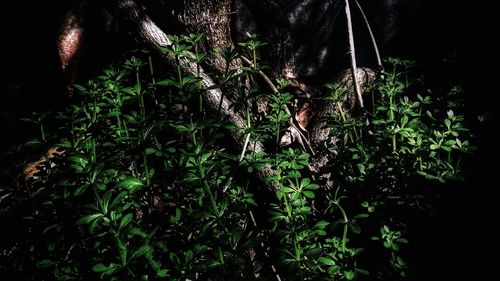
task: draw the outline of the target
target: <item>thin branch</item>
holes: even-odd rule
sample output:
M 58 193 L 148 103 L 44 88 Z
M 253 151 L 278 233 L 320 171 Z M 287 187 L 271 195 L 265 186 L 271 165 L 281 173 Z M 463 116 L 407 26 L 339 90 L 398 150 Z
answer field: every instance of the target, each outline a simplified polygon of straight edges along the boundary
M 375 53 L 377 64 L 380 70 L 383 70 L 383 67 L 381 58 L 376 40 L 370 24 L 365 14 L 363 9 L 358 0 L 354 0 L 362 16 L 365 23 L 370 36 Z
M 270 79 L 265 73 L 260 70 L 258 72 L 262 79 L 266 82 L 273 92 L 274 93 L 279 93 L 278 89 L 275 86 Z M 253 65 L 252 61 L 244 56 L 241 56 L 241 59 L 247 64 L 252 67 L 253 67 Z M 289 114 L 289 110 L 287 113 Z M 288 109 L 289 108 L 285 109 L 288 110 Z
M 246 151 L 249 143 L 251 133 L 247 133 L 243 146 L 239 160 L 240 164 L 244 158 L 245 154 Z
M 354 38 L 352 24 L 351 13 L 350 9 L 349 0 L 345 0 L 345 9 L 347 20 L 347 25 L 349 41 L 349 50 L 351 58 L 351 66 L 354 83 L 354 90 L 357 96 L 360 107 L 360 108 L 364 108 L 363 99 L 361 93 L 359 82 L 357 77 L 357 73 L 356 69 L 357 69 L 355 49 Z

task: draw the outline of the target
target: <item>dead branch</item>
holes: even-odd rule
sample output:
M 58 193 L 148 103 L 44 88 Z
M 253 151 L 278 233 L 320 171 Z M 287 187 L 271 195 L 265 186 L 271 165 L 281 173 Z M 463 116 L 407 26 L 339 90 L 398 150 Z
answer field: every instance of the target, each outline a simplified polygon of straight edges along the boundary
M 377 62 L 377 66 L 379 67 L 379 70 L 383 70 L 383 67 L 381 58 L 378 46 L 373 32 L 370 24 L 364 12 L 364 10 L 358 1 L 359 0 L 354 0 L 362 16 L 370 36 L 374 50 Z
M 360 87 L 358 82 L 357 73 L 357 67 L 355 50 L 354 37 L 352 25 L 351 13 L 350 9 L 349 0 L 345 0 L 345 11 L 347 19 L 347 25 L 349 41 L 349 51 L 351 59 L 351 63 L 352 75 L 355 79 L 353 79 L 354 83 L 353 85 L 356 96 L 357 96 L 360 108 L 364 108 L 363 99 L 361 93 Z

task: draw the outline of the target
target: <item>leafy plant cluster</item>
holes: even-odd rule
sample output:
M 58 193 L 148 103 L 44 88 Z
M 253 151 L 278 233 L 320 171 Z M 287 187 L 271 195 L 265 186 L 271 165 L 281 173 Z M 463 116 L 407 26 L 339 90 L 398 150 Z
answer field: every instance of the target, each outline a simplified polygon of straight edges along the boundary
M 275 153 L 236 151 L 226 147 L 228 130 L 238 130 L 203 105 L 204 90 L 198 76 L 187 76 L 178 68 L 159 76 L 150 56 L 140 52 L 120 65 L 107 68 L 102 75 L 84 85 L 77 86 L 79 101 L 55 115 L 35 115 L 30 120 L 40 128 L 40 136 L 21 147 L 31 151 L 56 146 L 60 153 L 44 159 L 35 175 L 25 180 L 14 204 L 23 206 L 22 214 L 26 229 L 25 242 L 12 248 L 24 256 L 24 270 L 33 273 L 29 277 L 45 280 L 272 280 L 277 275 L 286 280 L 346 280 L 407 275 L 408 268 L 401 250 L 407 242 L 404 218 L 395 216 L 394 210 L 410 210 L 426 202 L 422 191 L 413 187 L 412 182 L 444 181 L 460 176 L 462 155 L 470 151 L 469 136 L 456 107 L 442 112 L 429 95 L 409 95 L 403 60 L 388 61 L 395 67 L 372 85 L 373 105 L 371 111 L 349 117 L 343 111 L 341 102 L 346 92 L 337 85 L 330 85 L 330 98 L 339 104 L 338 112 L 333 113 L 330 126 L 337 141 L 319 152 L 333 160 L 326 168 L 335 184 L 327 185 L 313 177 L 307 168 L 311 162 L 310 155 L 299 149 L 278 147 L 279 140 L 287 126 L 290 116 L 284 108 L 294 97 L 285 91 L 289 81 L 279 81 L 279 93 L 270 93 L 255 82 L 260 69 L 257 51 L 264 43 L 254 36 L 239 46 L 251 55 L 252 66 L 235 69 L 230 66 L 241 55 L 233 49 L 220 50 L 217 54 L 226 60 L 225 72 L 217 78 L 218 86 L 233 103 L 233 110 L 246 113 L 245 138 L 276 146 Z M 199 52 L 200 34 L 181 37 L 169 37 L 173 44 L 163 49 L 178 60 L 187 59 L 197 64 L 198 74 L 207 56 Z M 265 167 L 272 167 L 277 173 L 265 179 L 278 187 L 272 192 L 262 189 L 254 174 Z M 364 253 L 384 251 L 384 264 L 374 269 L 364 257 Z M 270 112 L 265 116 L 255 113 L 255 103 L 268 100 Z M 43 125 L 48 122 L 59 124 L 58 129 L 49 131 Z
M 365 213 L 360 215 L 371 220 L 366 224 L 379 223 L 366 228 L 380 229 L 380 233 L 369 238 L 374 241 L 380 241 L 388 251 L 386 256 L 394 275 L 407 276 L 408 267 L 400 252 L 400 245 L 409 243 L 406 237 L 407 222 L 413 217 L 426 214 L 430 215 L 439 193 L 431 187 L 453 180 L 462 180 L 464 156 L 473 152 L 476 148 L 470 144 L 471 134 L 464 124 L 464 116 L 457 114 L 464 108 L 460 98 L 461 89 L 455 86 L 444 96 L 433 97 L 428 89 L 417 79 L 410 79 L 411 72 L 414 62 L 393 58 L 388 58 L 387 63 L 391 68 L 369 86 L 371 99 L 371 106 L 367 111 L 347 118 L 341 103 L 347 91 L 337 84 L 326 85 L 332 91 L 328 99 L 338 104 L 339 110 L 332 115 L 330 126 L 337 138 L 328 150 L 334 154 L 330 169 L 333 173 L 338 190 L 342 191 L 345 197 L 359 203 Z M 357 227 L 351 227 L 352 233 L 357 233 L 361 230 Z

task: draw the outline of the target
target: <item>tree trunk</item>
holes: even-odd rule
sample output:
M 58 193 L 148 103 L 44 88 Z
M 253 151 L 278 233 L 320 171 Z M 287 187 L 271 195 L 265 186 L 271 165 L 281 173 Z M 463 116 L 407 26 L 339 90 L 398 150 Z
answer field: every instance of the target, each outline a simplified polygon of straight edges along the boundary
M 231 0 L 207 0 L 203 1 L 195 0 L 184 0 L 184 6 L 180 16 L 180 20 L 188 33 L 200 33 L 205 35 L 205 39 L 202 45 L 202 52 L 210 56 L 216 49 L 234 48 L 231 36 L 230 26 L 231 4 Z M 219 56 L 213 55 L 208 57 L 208 65 L 211 70 L 215 70 L 222 73 L 225 67 L 225 60 Z
M 261 53 L 261 58 L 266 64 L 272 68 L 272 76 L 277 77 L 284 77 L 294 79 L 297 75 L 297 70 L 295 62 L 295 57 L 292 39 L 291 40 L 290 25 L 287 13 L 288 0 L 243 0 L 250 10 L 253 15 L 256 19 L 259 38 L 269 44 L 264 47 Z

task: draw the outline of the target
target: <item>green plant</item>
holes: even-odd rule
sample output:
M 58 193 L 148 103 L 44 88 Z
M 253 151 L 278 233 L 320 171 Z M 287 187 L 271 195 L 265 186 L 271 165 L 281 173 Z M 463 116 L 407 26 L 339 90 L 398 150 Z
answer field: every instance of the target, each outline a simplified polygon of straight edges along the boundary
M 471 153 L 475 148 L 470 145 L 470 133 L 463 125 L 464 117 L 456 114 L 448 105 L 456 105 L 453 95 L 441 102 L 443 98 L 434 99 L 430 96 L 425 96 L 419 91 L 425 91 L 425 86 L 414 83 L 408 78 L 413 62 L 397 59 L 388 59 L 387 63 L 393 68 L 371 85 L 372 107 L 364 114 L 347 118 L 340 102 L 346 91 L 337 85 L 328 86 L 332 91 L 331 99 L 337 102 L 339 111 L 333 114 L 330 124 L 332 131 L 339 139 L 334 146 L 334 154 L 331 169 L 336 175 L 338 192 L 343 196 L 358 203 L 369 212 L 365 215 L 373 222 L 377 220 L 385 225 L 381 229 L 381 238 L 384 242 L 384 247 L 389 249 L 391 253 L 388 259 L 390 266 L 404 278 L 407 274 L 407 265 L 399 252 L 399 243 L 406 243 L 406 239 L 402 238 L 404 231 L 391 231 L 392 226 L 399 228 L 408 218 L 404 217 L 408 208 L 417 207 L 423 216 L 430 211 L 427 206 L 432 206 L 432 194 L 438 192 L 415 187 L 415 184 L 432 185 L 432 181 L 443 183 L 461 178 L 462 170 L 462 158 L 464 154 Z M 344 214 L 334 195 L 332 202 Z M 365 227 L 372 230 L 381 226 Z
M 179 66 L 164 73 L 153 68 L 151 56 L 143 52 L 135 53 L 122 64 L 108 67 L 100 76 L 84 85 L 77 85 L 78 99 L 65 110 L 54 114 L 33 115 L 30 119 L 41 135 L 21 146 L 30 151 L 55 146 L 63 153 L 45 157 L 35 177 L 27 178 L 23 184 L 26 188 L 18 194 L 20 215 L 27 226 L 25 241 L 17 250 L 27 257 L 24 262 L 32 280 L 259 280 L 279 276 L 286 280 L 338 280 L 400 278 L 412 275 L 404 258 L 407 230 L 405 213 L 414 208 L 429 205 L 431 200 L 413 183 L 426 184 L 460 178 L 463 155 L 472 151 L 469 132 L 463 125 L 464 118 L 459 115 L 460 103 L 454 98 L 436 99 L 423 93 L 426 85 L 410 84 L 411 62 L 395 59 L 387 61 L 394 68 L 371 85 L 372 105 L 364 115 L 343 110 L 342 101 L 349 90 L 334 84 L 326 85 L 331 93 L 328 98 L 336 103 L 339 112 L 333 112 L 329 126 L 335 141 L 316 145 L 315 150 L 332 160 L 323 170 L 335 184 L 326 185 L 310 171 L 311 155 L 292 147 L 279 147 L 279 140 L 291 117 L 285 108 L 292 102 L 293 94 L 286 92 L 291 82 L 280 79 L 277 93 L 270 94 L 255 82 L 262 69 L 258 62 L 258 50 L 264 43 L 253 36 L 239 46 L 251 54 L 251 66 L 234 69 L 231 64 L 240 56 L 236 50 L 226 49 L 218 52 L 226 62 L 225 69 L 216 82 L 233 104 L 232 110 L 245 114 L 245 144 L 242 150 L 227 149 L 227 128 L 235 128 L 203 105 L 204 88 L 200 82 L 201 65 L 207 57 L 198 50 L 202 35 L 168 37 L 173 44 L 163 49 L 178 62 L 185 58 L 197 64 L 196 76 L 185 75 Z M 271 192 L 261 189 L 253 175 L 265 168 L 272 168 L 276 173 L 265 179 L 277 188 Z M 274 148 L 267 152 L 248 152 L 252 139 L 261 141 Z M 375 267 L 365 257 L 380 250 L 383 266 Z M 265 117 L 255 112 L 255 104 L 265 100 L 267 109 Z M 57 129 L 46 130 L 45 121 L 57 123 Z M 453 88 L 453 97 L 459 94 L 458 88 Z

